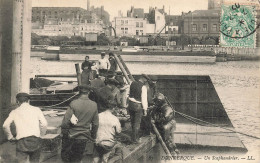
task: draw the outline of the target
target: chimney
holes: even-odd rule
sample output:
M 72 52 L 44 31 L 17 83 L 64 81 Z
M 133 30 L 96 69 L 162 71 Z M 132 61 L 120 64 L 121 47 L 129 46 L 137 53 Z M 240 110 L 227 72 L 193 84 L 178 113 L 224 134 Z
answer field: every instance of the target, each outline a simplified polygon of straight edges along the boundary
M 165 8 L 163 4 L 163 12 L 165 12 Z
M 90 7 L 90 0 L 87 0 L 87 11 L 89 11 Z

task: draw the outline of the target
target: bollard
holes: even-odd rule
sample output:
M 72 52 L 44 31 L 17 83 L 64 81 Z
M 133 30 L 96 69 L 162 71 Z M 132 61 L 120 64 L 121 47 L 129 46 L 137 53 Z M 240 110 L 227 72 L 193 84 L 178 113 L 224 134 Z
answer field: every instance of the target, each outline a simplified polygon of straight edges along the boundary
M 82 85 L 81 80 L 81 75 L 79 63 L 78 63 L 74 65 L 76 66 L 75 67 L 77 76 L 78 86 Z

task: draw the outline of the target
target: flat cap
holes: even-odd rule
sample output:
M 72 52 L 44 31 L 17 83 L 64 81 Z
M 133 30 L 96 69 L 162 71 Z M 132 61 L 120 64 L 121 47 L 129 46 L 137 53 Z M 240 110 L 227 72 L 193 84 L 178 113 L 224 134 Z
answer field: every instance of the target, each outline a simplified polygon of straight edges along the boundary
M 26 98 L 30 99 L 30 95 L 26 93 L 22 92 L 20 94 L 19 92 L 16 96 L 17 99 L 21 97 L 28 97 Z

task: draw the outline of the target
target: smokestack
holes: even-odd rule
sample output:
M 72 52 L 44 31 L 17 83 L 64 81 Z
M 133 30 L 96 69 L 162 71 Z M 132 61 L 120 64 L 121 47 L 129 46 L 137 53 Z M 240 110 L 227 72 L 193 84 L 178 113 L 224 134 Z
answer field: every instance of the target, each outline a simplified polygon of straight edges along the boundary
M 87 0 L 87 11 L 89 11 L 90 7 L 90 0 Z

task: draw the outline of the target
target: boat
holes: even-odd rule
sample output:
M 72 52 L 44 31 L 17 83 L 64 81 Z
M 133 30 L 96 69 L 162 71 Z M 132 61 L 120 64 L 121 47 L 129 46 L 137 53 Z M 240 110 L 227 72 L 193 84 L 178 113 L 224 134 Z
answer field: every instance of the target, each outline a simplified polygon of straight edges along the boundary
M 239 138 L 227 114 L 219 96 L 211 80 L 210 76 L 190 75 L 153 75 L 156 80 L 157 90 L 165 95 L 169 105 L 171 105 L 175 112 L 175 117 L 177 129 L 174 133 L 176 145 L 182 154 L 197 155 L 205 154 L 205 151 L 217 152 L 217 153 L 237 155 L 246 153 L 247 149 Z M 62 117 L 65 113 L 65 110 L 68 106 L 69 102 L 78 96 L 77 84 L 73 86 L 71 83 L 64 83 L 56 85 L 52 83 L 46 90 L 51 87 L 50 91 L 43 94 L 30 94 L 30 104 L 36 106 L 42 107 L 50 126 L 57 129 L 62 121 Z M 143 136 L 140 144 L 128 144 L 126 139 L 122 137 L 117 138 L 121 143 L 121 147 L 123 151 L 123 162 L 135 162 L 151 157 L 156 157 L 160 159 L 164 154 L 158 150 L 159 148 L 156 136 L 152 134 L 153 135 Z M 60 131 L 56 129 L 53 135 L 49 135 L 44 141 L 46 145 L 46 152 L 43 159 L 47 160 L 51 157 L 53 158 L 48 161 L 53 162 L 58 161 L 53 159 L 60 159 L 58 153 L 60 152 L 58 148 L 50 148 L 51 140 L 56 142 L 56 147 L 58 147 L 60 143 Z M 140 75 L 131 75 L 123 60 L 119 55 L 115 55 L 118 64 L 128 82 L 140 77 Z M 131 127 L 125 116 L 124 121 L 123 134 L 128 136 L 131 131 Z M 76 77 L 76 75 L 64 75 L 67 76 Z M 46 107 L 46 102 L 50 104 Z M 52 154 L 56 154 L 55 158 Z M 121 117 L 119 114 L 119 120 Z M 48 153 L 51 149 L 53 150 Z
M 48 46 L 45 52 L 43 57 L 40 58 L 43 60 L 59 60 L 59 56 L 60 48 L 59 46 Z
M 124 48 L 120 51 L 115 51 L 105 50 L 106 53 L 112 52 L 121 55 L 125 62 L 151 62 L 174 63 L 216 63 L 216 55 L 211 51 L 189 51 L 185 50 L 169 51 L 165 51 L 152 49 L 150 50 L 145 47 L 141 47 L 135 46 L 130 48 Z M 62 48 L 55 46 L 49 46 L 45 52 L 42 59 L 46 60 L 50 60 L 73 61 L 84 61 L 85 56 L 88 55 L 92 61 L 96 61 L 100 58 L 100 54 L 103 50 L 81 49 L 76 49 Z
M 125 62 L 152 62 L 173 63 L 215 63 L 216 61 L 216 56 L 212 53 L 214 52 L 204 51 L 192 51 L 194 52 L 189 51 L 185 51 L 167 52 L 148 52 L 144 51 L 140 52 L 125 52 L 121 51 L 123 52 L 113 52 L 120 55 L 121 55 Z M 90 60 L 97 61 L 100 57 L 100 55 L 95 54 L 79 53 L 75 53 L 76 51 L 70 53 L 70 51 L 62 51 L 59 55 L 60 60 L 63 61 L 83 61 L 86 55 L 90 56 Z
M 137 46 L 133 46 L 135 47 L 122 48 L 122 52 L 137 52 L 148 51 L 148 48 L 144 48 Z
M 192 152 L 192 155 L 200 154 L 208 150 L 218 152 L 225 154 L 235 153 L 240 154 L 247 152 L 247 150 L 243 143 L 239 138 L 223 106 L 216 90 L 211 80 L 210 76 L 173 75 L 154 75 L 157 80 L 157 89 L 166 96 L 168 100 L 175 110 L 175 119 L 177 123 L 177 129 L 175 132 L 175 143 L 182 154 Z M 45 94 L 31 94 L 30 104 L 41 107 L 47 111 L 51 112 L 51 115 L 47 117 L 51 123 L 48 124 L 54 127 L 61 123 L 63 117 L 59 115 L 59 112 L 64 110 L 71 100 L 77 98 L 77 90 L 75 87 L 71 87 L 70 93 L 66 88 L 62 91 L 61 86 L 57 85 L 58 91 L 54 91 L 54 85 L 52 85 L 52 91 Z M 124 162 L 134 162 L 150 155 L 147 151 L 154 150 L 158 150 L 158 145 L 155 135 L 142 137 L 142 143 L 137 145 L 128 145 L 123 142 Z M 125 128 L 124 133 L 128 134 L 129 130 Z M 137 78 L 141 75 L 133 75 L 134 78 Z M 56 113 L 52 113 L 56 109 Z M 67 85 L 63 83 L 62 85 Z M 70 85 L 71 83 L 66 84 Z

